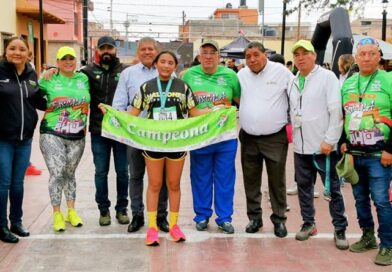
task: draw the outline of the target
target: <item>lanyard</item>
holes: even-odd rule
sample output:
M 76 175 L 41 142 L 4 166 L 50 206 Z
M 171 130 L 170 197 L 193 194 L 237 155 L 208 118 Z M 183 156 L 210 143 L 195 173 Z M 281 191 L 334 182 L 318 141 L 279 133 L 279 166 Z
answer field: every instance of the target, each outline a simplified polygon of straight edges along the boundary
M 172 79 L 169 80 L 165 89 L 165 92 L 162 91 L 162 87 L 161 82 L 158 76 L 157 78 L 157 84 L 160 97 L 160 102 L 161 106 L 160 107 L 161 109 L 165 108 L 165 106 L 166 100 L 172 84 Z
M 373 80 L 377 74 L 378 73 L 378 69 L 375 73 L 373 73 L 366 85 L 364 90 L 362 91 L 364 92 L 361 92 L 360 85 L 360 75 L 358 75 L 358 79 L 357 84 L 358 91 L 360 95 L 359 96 L 359 102 L 362 102 L 362 99 L 370 84 Z
M 316 155 L 319 155 L 315 153 L 314 155 L 313 153 L 313 161 L 314 165 L 318 170 L 323 172 L 325 173 L 325 177 L 324 192 L 323 194 L 325 199 L 329 201 L 330 199 L 331 201 L 331 182 L 330 169 L 331 165 L 330 160 L 330 155 L 325 155 L 325 170 L 322 169 L 319 165 L 316 158 Z

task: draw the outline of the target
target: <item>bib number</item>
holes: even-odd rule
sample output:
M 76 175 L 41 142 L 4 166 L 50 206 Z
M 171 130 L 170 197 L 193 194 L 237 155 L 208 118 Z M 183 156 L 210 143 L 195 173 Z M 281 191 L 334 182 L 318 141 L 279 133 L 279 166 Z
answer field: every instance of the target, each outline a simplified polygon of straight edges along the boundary
M 177 120 L 177 116 L 176 107 L 171 107 L 167 108 L 154 108 L 153 111 L 153 119 L 156 120 Z

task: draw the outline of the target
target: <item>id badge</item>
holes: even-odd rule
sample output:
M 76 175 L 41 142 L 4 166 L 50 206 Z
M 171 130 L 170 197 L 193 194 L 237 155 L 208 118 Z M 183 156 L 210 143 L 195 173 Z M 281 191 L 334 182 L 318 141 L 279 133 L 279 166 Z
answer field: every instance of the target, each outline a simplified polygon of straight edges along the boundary
M 349 124 L 349 130 L 356 131 L 360 129 L 360 126 L 363 112 L 361 111 L 355 111 L 351 114 L 351 118 Z
M 302 125 L 302 115 L 298 113 L 296 113 L 294 117 L 294 127 L 296 128 L 300 128 Z

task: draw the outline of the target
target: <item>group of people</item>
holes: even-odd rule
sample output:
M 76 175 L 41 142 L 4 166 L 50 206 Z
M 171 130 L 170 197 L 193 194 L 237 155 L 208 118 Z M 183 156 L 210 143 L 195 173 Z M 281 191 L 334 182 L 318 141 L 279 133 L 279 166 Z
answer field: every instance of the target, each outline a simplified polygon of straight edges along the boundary
M 237 72 L 220 65 L 219 45 L 214 40 L 205 40 L 200 47 L 198 59 L 200 63 L 183 73 L 181 79 L 173 77 L 178 64 L 177 56 L 168 50 L 160 52 L 157 42 L 151 38 L 143 38 L 138 42 L 137 53 L 139 63 L 129 67 L 121 64 L 116 56 L 116 45 L 112 37 L 104 36 L 98 40 L 96 61 L 76 72 L 76 53 L 71 47 L 61 47 L 57 54 L 57 68 L 47 71 L 40 81 L 27 63 L 28 45 L 22 38 L 13 38 L 8 41 L 0 68 L 0 173 L 0 240 L 13 243 L 19 241 L 15 235 L 26 236 L 30 234 L 22 223 L 23 174 L 29 163 L 32 136 L 37 120 L 36 108 L 45 111 L 40 127 L 40 147 L 50 173 L 49 191 L 53 212 L 53 226 L 56 231 L 65 231 L 67 220 L 75 228 L 84 224 L 75 209 L 76 188 L 75 171 L 85 147 L 86 126 L 89 106 L 91 142 L 95 168 L 96 201 L 100 212 L 99 225 L 106 226 L 111 224 L 108 178 L 111 151 L 113 150 L 117 187 L 116 218 L 120 224 L 128 224 L 128 232 L 138 231 L 144 225 L 143 180 L 146 168 L 148 177 L 147 200 L 148 227 L 145 241 L 146 245 L 159 245 L 158 230 L 169 232 L 175 242 L 185 241 L 186 237 L 178 225 L 181 193 L 180 183 L 186 152 L 154 152 L 127 146 L 101 136 L 101 124 L 105 108 L 99 104 L 107 104 L 132 115 L 162 121 L 185 118 L 209 113 L 219 106 L 229 107 L 233 101 L 239 105 L 241 161 L 249 222 L 244 231 L 255 234 L 263 225 L 261 202 L 261 181 L 263 161 L 266 165 L 272 212 L 270 218 L 274 226 L 274 234 L 281 238 L 287 236 L 286 219 L 286 180 L 285 167 L 288 150 L 287 126 L 291 121 L 293 137 L 295 178 L 303 223 L 295 238 L 300 241 L 306 240 L 317 233 L 313 196 L 317 173 L 319 173 L 328 194 L 336 247 L 343 250 L 349 249 L 353 252 L 362 252 L 378 247 L 375 236 L 375 224 L 372 217 L 370 199 L 375 203 L 378 219 L 380 244 L 375 264 L 392 265 L 392 207 L 388 197 L 391 177 L 392 151 L 391 145 L 392 107 L 392 85 L 391 74 L 377 69 L 380 56 L 378 43 L 373 38 L 365 38 L 358 43 L 355 59 L 360 72 L 341 81 L 330 71 L 316 64 L 316 53 L 310 41 L 300 40 L 292 48 L 293 60 L 298 72 L 295 76 L 284 65 L 268 60 L 264 45 L 258 42 L 250 42 L 244 50 L 246 67 Z M 224 233 L 231 234 L 235 231 L 232 223 L 237 139 L 232 139 L 190 151 L 190 170 L 195 226 L 198 231 L 206 231 L 214 210 L 216 214 L 215 222 Z M 352 154 L 360 182 L 352 186 L 355 200 L 359 224 L 363 232 L 361 239 L 350 246 L 346 238 L 347 221 L 340 183 L 335 167 L 341 153 Z M 66 198 L 68 213 L 63 217 L 60 207 L 63 191 Z M 128 187 L 131 204 L 132 222 L 128 215 Z M 8 198 L 10 203 L 10 228 L 8 228 L 7 211 Z M 176 93 L 177 99 L 167 99 L 169 93 Z M 169 199 L 169 222 L 166 216 Z

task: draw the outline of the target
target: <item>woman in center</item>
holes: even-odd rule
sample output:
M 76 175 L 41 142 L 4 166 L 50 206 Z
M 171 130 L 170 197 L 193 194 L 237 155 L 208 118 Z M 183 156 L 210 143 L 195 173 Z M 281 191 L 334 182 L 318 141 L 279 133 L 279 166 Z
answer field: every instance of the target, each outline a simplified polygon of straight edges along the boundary
M 188 115 L 195 116 L 209 112 L 210 110 L 200 110 L 196 108 L 196 104 L 194 96 L 189 86 L 184 82 L 177 78 L 172 78 L 172 74 L 176 70 L 178 63 L 177 57 L 170 51 L 163 51 L 155 58 L 154 63 L 159 73 L 158 77 L 144 83 L 140 88 L 139 92 L 135 95 L 130 112 L 131 115 L 137 116 L 143 111 L 147 111 L 147 118 L 157 120 L 170 120 L 185 119 Z M 145 245 L 152 246 L 159 245 L 158 230 L 156 222 L 159 193 L 161 189 L 163 180 L 163 175 L 166 175 L 166 179 L 169 196 L 170 209 L 169 218 L 170 234 L 175 242 L 179 242 L 187 240 L 185 236 L 177 224 L 181 196 L 180 187 L 180 181 L 185 158 L 187 152 L 159 152 L 143 151 L 146 163 L 148 178 L 147 201 L 147 211 L 149 224 L 145 241 Z

